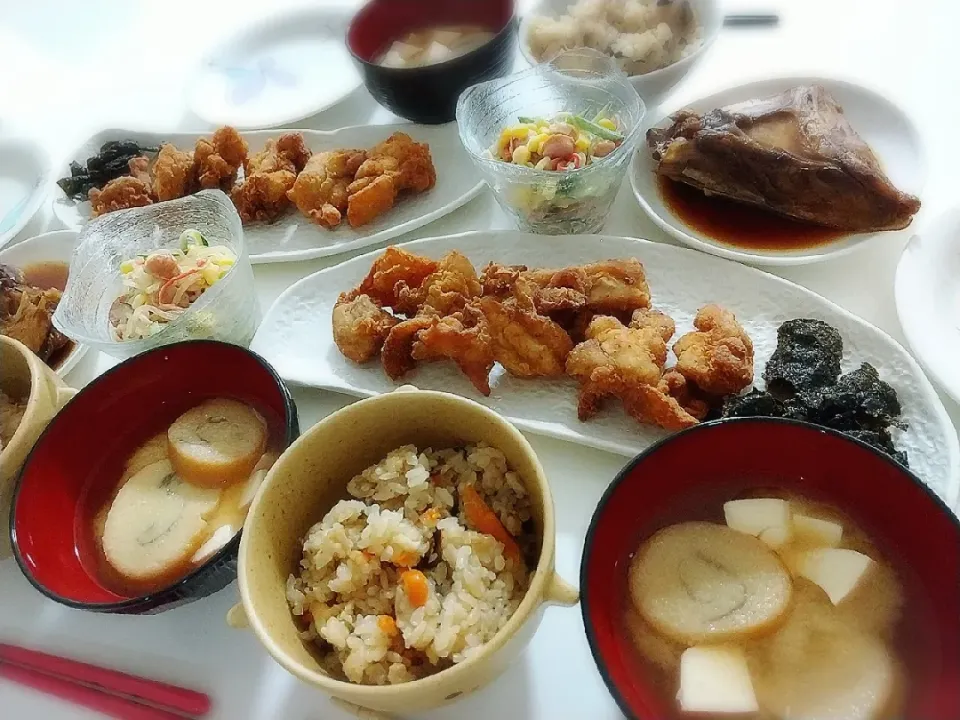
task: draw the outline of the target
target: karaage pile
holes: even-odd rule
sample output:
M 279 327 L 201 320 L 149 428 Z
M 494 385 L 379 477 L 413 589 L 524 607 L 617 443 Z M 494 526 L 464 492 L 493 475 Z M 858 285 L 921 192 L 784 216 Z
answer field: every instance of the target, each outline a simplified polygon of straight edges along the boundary
M 669 344 L 675 333 L 674 319 L 650 306 L 651 296 L 642 264 L 636 259 L 619 259 L 557 269 L 533 269 L 489 263 L 479 275 L 468 257 L 454 250 L 437 261 L 391 246 L 377 258 L 357 288 L 341 295 L 333 311 L 333 340 L 346 357 L 361 364 L 379 356 L 387 376 L 397 381 L 422 362 L 452 360 L 481 394 L 490 395 L 490 374 L 498 363 L 511 376 L 527 379 L 569 377 L 578 382 L 578 416 L 583 422 L 594 416 L 608 399 L 618 400 L 628 415 L 640 422 L 675 431 L 698 423 L 721 404 L 724 397 L 746 388 L 753 380 L 753 349 L 751 340 L 732 313 L 715 305 L 704 306 L 695 317 L 694 329 L 673 343 L 676 365 L 668 367 Z M 402 166 L 381 153 L 379 163 L 400 174 Z
M 352 228 L 366 225 L 391 209 L 400 197 L 424 192 L 435 186 L 436 174 L 428 144 L 417 142 L 401 131 L 369 149 L 336 149 L 313 154 L 305 144 L 302 133 L 288 133 L 268 140 L 260 151 L 248 155 L 248 144 L 233 127 L 224 126 L 216 130 L 210 138 L 198 138 L 192 151 L 182 150 L 168 143 L 144 150 L 150 154 L 129 159 L 129 175 L 115 178 L 102 187 L 89 190 L 93 216 L 177 198 L 205 189 L 220 189 L 229 194 L 243 222 L 276 222 L 292 205 L 313 222 L 333 230 L 345 219 Z

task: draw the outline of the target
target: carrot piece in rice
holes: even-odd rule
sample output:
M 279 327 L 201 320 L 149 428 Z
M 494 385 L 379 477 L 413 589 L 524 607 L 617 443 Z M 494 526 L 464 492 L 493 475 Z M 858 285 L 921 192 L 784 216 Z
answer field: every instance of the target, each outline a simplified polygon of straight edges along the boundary
M 425 575 L 418 570 L 407 570 L 401 574 L 400 578 L 406 595 L 410 602 L 415 607 L 421 607 L 427 603 L 429 592 L 429 586 Z
M 520 561 L 521 555 L 519 546 L 490 507 L 486 504 L 476 489 L 473 485 L 467 485 L 460 489 L 460 496 L 468 523 L 478 531 L 490 535 L 503 544 L 505 554 L 516 561 Z
M 393 617 L 389 615 L 379 615 L 377 621 L 379 629 L 385 634 L 392 637 L 398 633 L 398 627 Z

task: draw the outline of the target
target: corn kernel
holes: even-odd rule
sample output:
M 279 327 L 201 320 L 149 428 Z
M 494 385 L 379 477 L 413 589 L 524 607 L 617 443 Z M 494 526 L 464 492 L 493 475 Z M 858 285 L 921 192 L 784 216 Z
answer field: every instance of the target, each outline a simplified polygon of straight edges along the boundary
M 120 268 L 121 273 L 131 273 L 134 269 L 134 262 L 131 260 L 126 260 L 121 263 Z
M 201 274 L 207 285 L 213 285 L 216 281 L 220 279 L 221 271 L 218 265 L 211 263 L 201 269 Z
M 597 124 L 607 129 L 612 131 L 616 131 L 617 127 L 615 123 L 611 120 L 607 118 L 601 118 Z
M 575 150 L 581 152 L 586 153 L 590 147 L 590 143 L 587 139 L 580 135 L 575 142 Z
M 536 135 L 528 142 L 527 146 L 531 153 L 538 153 L 540 150 L 543 144 L 550 135 L 546 133 L 541 133 Z
M 518 164 L 524 164 L 529 161 L 531 153 L 527 146 L 520 145 L 513 151 L 512 158 L 513 163 Z

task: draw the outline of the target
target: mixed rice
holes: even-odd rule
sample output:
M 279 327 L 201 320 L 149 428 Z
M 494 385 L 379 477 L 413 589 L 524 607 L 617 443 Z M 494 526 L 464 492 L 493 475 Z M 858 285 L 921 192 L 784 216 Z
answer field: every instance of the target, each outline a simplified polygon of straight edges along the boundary
M 467 659 L 502 628 L 520 604 L 528 583 L 528 563 L 534 564 L 537 550 L 528 493 L 517 474 L 509 468 L 502 452 L 483 444 L 466 448 L 418 451 L 414 445 L 403 446 L 350 480 L 347 490 L 352 499 L 340 501 L 305 535 L 299 573 L 288 578 L 287 597 L 293 612 L 306 626 L 301 636 L 320 645 L 326 669 L 335 677 L 365 684 L 393 684 L 420 678 Z

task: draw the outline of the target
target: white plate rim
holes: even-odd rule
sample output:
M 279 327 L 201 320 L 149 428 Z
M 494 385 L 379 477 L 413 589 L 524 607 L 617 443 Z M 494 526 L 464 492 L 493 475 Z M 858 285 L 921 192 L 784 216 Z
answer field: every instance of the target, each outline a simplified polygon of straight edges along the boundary
M 353 14 L 345 7 L 316 5 L 308 7 L 301 7 L 277 13 L 256 23 L 244 26 L 221 40 L 217 45 L 206 52 L 195 66 L 185 93 L 188 109 L 201 119 L 214 125 L 228 124 L 240 130 L 252 130 L 276 127 L 288 123 L 293 123 L 327 110 L 341 102 L 364 84 L 360 71 L 355 68 L 356 82 L 341 93 L 291 114 L 277 113 L 255 124 L 246 123 L 236 118 L 221 118 L 198 110 L 195 99 L 200 76 L 206 65 L 220 55 L 228 53 L 257 35 L 270 32 L 278 27 L 296 22 L 299 18 L 308 17 L 315 18 L 321 15 L 328 15 L 346 29 Z M 353 62 L 344 37 L 344 53 L 346 61 Z
M 47 196 L 48 188 L 52 180 L 53 168 L 51 159 L 39 144 L 22 138 L 18 139 L 11 138 L 0 141 L 0 150 L 4 146 L 13 146 L 25 151 L 36 161 L 34 166 L 37 172 L 33 188 L 24 207 L 15 223 L 7 230 L 0 234 L 0 248 L 4 247 L 32 220 L 43 204 Z
M 39 245 L 45 245 L 52 248 L 58 248 L 64 251 L 61 255 L 54 257 L 45 257 L 49 261 L 63 261 L 69 265 L 80 233 L 74 230 L 67 229 L 46 232 L 23 240 L 0 250 L 0 262 L 16 263 L 16 261 L 8 261 L 10 257 L 16 255 L 25 248 L 35 247 Z M 76 342 L 73 350 L 54 371 L 60 377 L 64 377 L 75 367 L 88 351 L 90 347 Z
M 451 201 L 413 219 L 383 229 L 375 233 L 344 242 L 301 250 L 263 252 L 250 255 L 251 264 L 294 262 L 338 255 L 366 247 L 379 244 L 420 228 L 453 212 L 477 197 L 486 187 L 485 181 L 478 176 L 477 182 L 467 191 Z M 130 135 L 151 136 L 150 142 L 161 143 L 165 141 L 180 142 L 187 138 L 210 135 L 210 129 L 172 132 L 159 132 L 145 129 L 112 127 L 97 132 L 84 139 L 66 158 L 60 172 L 68 172 L 69 159 L 77 156 L 80 148 L 91 143 L 99 145 L 108 140 Z M 289 132 L 302 133 L 309 147 L 311 138 L 320 138 L 331 141 L 341 134 L 383 128 L 384 137 L 395 130 L 413 133 L 416 140 L 416 129 L 424 127 L 408 122 L 398 122 L 383 125 L 375 124 L 346 126 L 332 130 L 322 130 L 281 128 L 247 131 L 241 134 L 246 138 L 252 135 L 259 137 L 272 137 Z M 71 216 L 66 214 L 66 208 L 75 207 L 76 203 L 68 198 L 59 189 L 52 201 L 54 213 L 60 222 L 69 229 L 79 230 L 84 224 L 76 224 Z M 445 125 L 426 126 L 433 129 L 451 127 L 451 134 L 457 130 L 452 122 Z M 440 171 L 442 161 L 434 155 L 434 164 Z M 464 160 L 470 159 L 464 149 Z
M 936 321 L 939 316 L 931 314 L 927 309 L 935 303 L 929 268 L 955 244 L 955 236 L 951 237 L 950 230 L 960 232 L 960 205 L 949 209 L 930 219 L 912 236 L 904 248 L 897 265 L 894 281 L 894 297 L 899 321 L 908 345 L 922 366 L 939 386 L 956 402 L 960 403 L 960 372 L 950 372 L 952 365 L 939 351 L 941 346 L 924 335 L 924 331 L 932 333 L 934 338 L 943 332 L 958 333 L 958 327 L 946 328 Z
M 851 235 L 821 246 L 825 251 L 816 253 L 751 251 L 735 248 L 683 229 L 679 220 L 674 222 L 661 216 L 652 206 L 639 186 L 639 173 L 646 151 L 646 146 L 638 148 L 628 170 L 633 196 L 647 215 L 659 228 L 689 247 L 738 262 L 771 267 L 785 267 L 812 264 L 847 255 L 865 247 L 867 243 L 885 234 L 907 231 L 884 231 Z M 876 88 L 858 81 L 837 77 L 783 75 L 752 80 L 727 86 L 704 96 L 673 106 L 667 111 L 661 111 L 658 118 L 646 124 L 648 128 L 659 126 L 673 113 L 682 108 L 702 104 L 716 104 L 716 98 L 735 92 L 746 92 L 755 87 L 764 88 L 761 92 L 776 92 L 775 86 L 784 86 L 780 89 L 802 84 L 821 84 L 829 90 L 833 87 L 842 87 L 862 94 L 893 111 L 905 121 L 912 143 L 917 149 L 918 187 L 913 191 L 919 196 L 926 182 L 928 165 L 928 151 L 914 119 L 907 111 Z M 738 101 L 732 98 L 721 102 L 727 104 Z
M 901 351 L 904 362 L 918 379 L 927 403 L 935 409 L 937 424 L 947 430 L 949 481 L 945 493 L 945 502 L 952 509 L 956 509 L 960 495 L 960 439 L 940 397 L 914 356 L 888 333 L 825 297 L 801 285 L 758 268 L 740 264 L 744 271 L 755 274 L 814 300 L 869 332 L 875 334 L 886 343 Z M 626 449 L 611 441 L 583 436 L 576 438 L 558 435 L 538 421 L 504 415 L 506 419 L 520 429 L 564 441 L 595 448 L 620 455 L 633 456 L 635 451 Z M 314 272 L 286 288 L 265 312 L 259 328 L 268 326 L 286 298 L 298 292 L 299 288 L 346 263 L 371 262 L 383 250 L 373 250 Z M 423 245 L 438 241 L 449 242 L 459 240 L 467 242 L 473 237 L 494 235 L 526 237 L 532 235 L 518 230 L 496 230 L 482 231 L 475 230 L 417 239 L 396 245 L 413 252 Z M 639 246 L 655 247 L 666 252 L 702 254 L 694 250 L 639 238 L 606 234 L 570 236 L 573 240 L 577 238 L 632 242 Z M 363 398 L 376 396 L 380 393 L 344 383 L 339 385 L 307 384 L 285 378 L 288 382 Z M 258 339 L 255 335 L 250 348 L 254 350 Z

